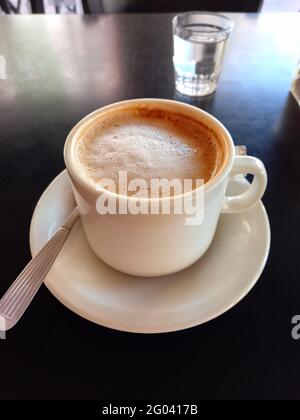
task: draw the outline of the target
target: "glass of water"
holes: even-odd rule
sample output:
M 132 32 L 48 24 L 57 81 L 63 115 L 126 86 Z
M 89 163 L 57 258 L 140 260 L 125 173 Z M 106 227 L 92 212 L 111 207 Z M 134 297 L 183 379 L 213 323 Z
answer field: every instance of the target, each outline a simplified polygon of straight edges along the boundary
M 204 96 L 213 93 L 216 89 L 224 55 L 226 44 L 233 27 L 233 23 L 228 17 L 218 14 L 206 12 L 191 12 L 177 15 L 173 20 L 174 55 L 173 60 L 174 64 L 176 89 L 181 93 L 191 96 Z
M 299 106 L 300 106 L 300 58 L 298 64 L 292 84 L 291 91 Z

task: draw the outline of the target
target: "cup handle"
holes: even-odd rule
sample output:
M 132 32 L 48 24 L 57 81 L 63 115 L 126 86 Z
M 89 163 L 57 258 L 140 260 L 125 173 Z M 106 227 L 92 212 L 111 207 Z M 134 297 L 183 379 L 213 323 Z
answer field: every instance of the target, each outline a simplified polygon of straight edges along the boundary
M 265 191 L 267 183 L 267 173 L 264 164 L 259 159 L 249 156 L 236 156 L 234 162 L 233 167 L 231 172 L 231 176 L 245 173 L 254 175 L 253 182 L 245 192 L 239 195 L 230 197 L 226 195 L 222 209 L 222 213 L 238 213 L 249 209 L 255 205 L 262 197 Z

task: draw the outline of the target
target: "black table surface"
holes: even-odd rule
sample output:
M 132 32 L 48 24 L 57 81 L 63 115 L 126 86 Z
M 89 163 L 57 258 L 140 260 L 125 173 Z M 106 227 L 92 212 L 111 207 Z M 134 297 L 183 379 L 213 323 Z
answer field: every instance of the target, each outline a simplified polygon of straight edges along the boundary
M 139 335 L 110 330 L 82 319 L 64 307 L 43 287 L 18 325 L 8 333 L 6 340 L 0 340 L 1 373 L 0 398 L 9 399 L 182 399 L 298 399 L 300 395 L 300 342 L 291 339 L 292 317 L 300 313 L 300 260 L 299 255 L 300 181 L 300 116 L 299 107 L 289 91 L 298 52 L 300 17 L 295 14 L 260 15 L 252 14 L 234 14 L 235 27 L 227 52 L 217 92 L 209 98 L 194 100 L 176 93 L 173 82 L 171 15 L 113 15 L 88 17 L 68 16 L 0 17 L 0 55 L 5 56 L 7 79 L 0 81 L 0 215 L 1 271 L 0 292 L 1 296 L 30 258 L 28 235 L 31 217 L 38 198 L 49 183 L 64 167 L 62 152 L 67 133 L 78 120 L 95 109 L 120 100 L 142 97 L 168 98 L 191 103 L 208 111 L 221 120 L 230 131 L 236 143 L 247 145 L 249 154 L 264 160 L 270 181 L 263 201 L 269 214 L 272 233 L 271 252 L 265 269 L 257 285 L 240 304 L 219 318 L 205 325 L 179 332 L 160 335 Z

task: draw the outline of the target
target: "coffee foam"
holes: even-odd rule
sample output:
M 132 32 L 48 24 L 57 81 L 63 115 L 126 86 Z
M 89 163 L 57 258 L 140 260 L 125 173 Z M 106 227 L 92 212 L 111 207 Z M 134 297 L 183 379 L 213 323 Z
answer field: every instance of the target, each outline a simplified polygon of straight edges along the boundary
M 128 182 L 137 178 L 146 180 L 149 186 L 152 179 L 160 179 L 165 178 L 169 180 L 178 179 L 192 179 L 194 189 L 196 179 L 203 179 L 206 184 L 219 170 L 224 160 L 224 153 L 219 140 L 215 133 L 202 123 L 188 116 L 156 104 L 152 105 L 138 105 L 134 104 L 113 109 L 95 116 L 81 132 L 75 151 L 75 161 L 78 168 L 85 177 L 96 184 L 107 178 L 112 179 L 118 186 L 119 171 L 127 171 Z

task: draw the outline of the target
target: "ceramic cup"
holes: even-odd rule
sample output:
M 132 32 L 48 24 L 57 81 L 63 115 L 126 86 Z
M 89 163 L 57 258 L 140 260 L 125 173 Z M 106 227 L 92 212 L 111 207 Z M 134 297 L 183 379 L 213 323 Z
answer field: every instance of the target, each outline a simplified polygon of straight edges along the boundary
M 125 273 L 140 276 L 157 276 L 170 274 L 188 267 L 200 258 L 207 250 L 213 239 L 219 218 L 221 213 L 233 213 L 242 212 L 254 206 L 261 198 L 266 188 L 267 178 L 265 167 L 259 159 L 249 156 L 236 156 L 233 141 L 229 132 L 218 120 L 209 114 L 193 106 L 173 101 L 157 99 L 139 99 L 116 103 L 97 110 L 80 121 L 71 131 L 65 143 L 64 156 L 66 167 L 70 177 L 74 194 L 80 213 L 85 234 L 90 246 L 97 256 L 110 266 Z M 180 112 L 200 121 L 214 131 L 224 144 L 225 156 L 223 164 L 218 173 L 203 186 L 199 187 L 203 195 L 203 218 L 202 223 L 194 224 L 187 224 L 187 214 L 100 214 L 97 210 L 97 202 L 99 195 L 106 192 L 98 188 L 84 177 L 76 165 L 74 157 L 76 143 L 82 131 L 94 117 L 115 108 L 121 108 L 128 103 L 149 104 L 167 107 L 175 112 Z M 240 195 L 232 197 L 226 196 L 226 189 L 231 176 L 246 173 L 254 175 L 253 181 L 248 190 Z M 135 198 L 124 195 L 109 193 L 114 195 L 117 202 L 126 205 Z M 200 191 L 196 189 L 181 196 L 182 200 L 189 200 Z M 173 198 L 146 198 L 143 200 L 161 200 Z

